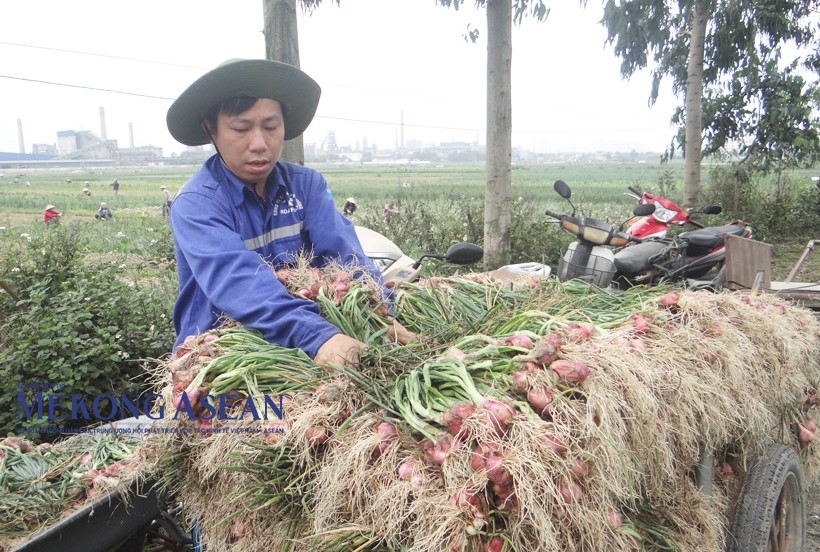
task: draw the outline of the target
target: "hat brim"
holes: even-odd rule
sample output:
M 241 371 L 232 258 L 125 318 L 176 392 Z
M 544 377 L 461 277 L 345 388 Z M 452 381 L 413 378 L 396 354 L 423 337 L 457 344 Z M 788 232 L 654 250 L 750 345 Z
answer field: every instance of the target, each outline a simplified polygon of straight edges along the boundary
M 182 144 L 193 146 L 208 144 L 210 140 L 202 125 L 203 116 L 215 105 L 224 100 L 235 97 L 268 98 L 278 101 L 282 106 L 285 123 L 285 140 L 290 140 L 302 135 L 314 117 L 321 93 L 320 87 L 313 79 L 296 67 L 281 62 L 257 60 L 231 60 L 210 71 L 192 83 L 173 103 L 168 110 L 166 121 L 171 135 Z

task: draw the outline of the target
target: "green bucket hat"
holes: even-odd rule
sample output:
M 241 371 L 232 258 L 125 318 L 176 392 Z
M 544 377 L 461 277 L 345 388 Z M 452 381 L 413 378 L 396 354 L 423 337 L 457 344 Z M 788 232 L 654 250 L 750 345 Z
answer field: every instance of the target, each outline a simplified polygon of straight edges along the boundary
M 172 136 L 180 143 L 191 146 L 207 144 L 210 140 L 202 125 L 203 116 L 217 103 L 233 97 L 248 97 L 276 99 L 282 106 L 285 123 L 285 140 L 296 138 L 304 132 L 314 117 L 321 93 L 319 85 L 300 69 L 284 63 L 258 59 L 232 59 L 221 64 L 195 81 L 173 102 L 167 113 L 167 126 Z

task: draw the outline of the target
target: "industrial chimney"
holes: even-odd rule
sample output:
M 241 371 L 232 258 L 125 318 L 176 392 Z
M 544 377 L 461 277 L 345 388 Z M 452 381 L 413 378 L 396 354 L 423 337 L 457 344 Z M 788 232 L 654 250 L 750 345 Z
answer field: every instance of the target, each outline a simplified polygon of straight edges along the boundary
M 18 129 L 19 151 L 20 154 L 25 154 L 25 146 L 23 133 L 22 120 L 18 118 L 17 123 Z
M 100 110 L 100 126 L 101 138 L 103 141 L 107 141 L 107 134 L 104 107 L 100 107 L 99 112 Z
M 133 127 L 133 123 L 129 121 L 129 146 L 132 150 L 135 146 L 134 144 Z

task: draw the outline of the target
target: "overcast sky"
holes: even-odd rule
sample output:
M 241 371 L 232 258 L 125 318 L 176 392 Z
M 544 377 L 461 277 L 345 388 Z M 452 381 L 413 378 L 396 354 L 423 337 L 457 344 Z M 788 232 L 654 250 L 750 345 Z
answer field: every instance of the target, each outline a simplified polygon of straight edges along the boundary
M 164 118 L 171 101 L 203 73 L 229 58 L 264 58 L 262 0 L 142 0 L 138 3 L 106 0 L 22 0 L 0 2 L 0 151 L 19 152 L 18 120 L 22 121 L 26 153 L 34 143 L 55 144 L 58 130 L 101 132 L 100 107 L 105 109 L 106 135 L 123 147 L 130 147 L 129 122 L 132 126 L 134 145 L 161 146 L 166 155 L 185 149 L 168 135 Z M 324 89 L 316 118 L 304 136 L 307 143 L 321 143 L 333 129 L 338 145 L 376 144 L 383 149 L 398 145 L 402 118 L 405 142 L 416 139 L 428 145 L 451 140 L 486 143 L 486 14 L 468 0 L 459 12 L 435 5 L 434 0 L 342 0 L 340 7 L 327 0 L 312 14 L 298 13 L 301 65 Z M 575 1 L 556 1 L 547 22 L 528 21 L 513 30 L 513 145 L 536 151 L 663 150 L 671 138 L 670 115 L 677 101 L 667 93 L 650 109 L 647 101 L 650 89 L 648 71 L 624 82 L 619 75 L 619 62 L 605 43 L 605 30 L 599 23 L 603 7 L 594 0 L 583 11 Z M 480 30 L 479 42 L 473 45 L 462 39 L 469 26 Z

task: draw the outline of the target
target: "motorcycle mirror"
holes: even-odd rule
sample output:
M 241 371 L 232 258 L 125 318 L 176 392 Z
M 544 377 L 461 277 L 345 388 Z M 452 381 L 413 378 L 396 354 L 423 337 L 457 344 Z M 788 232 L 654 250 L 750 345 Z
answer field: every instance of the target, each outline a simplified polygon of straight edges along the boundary
M 656 208 L 655 204 L 644 203 L 636 206 L 633 210 L 633 214 L 636 216 L 646 216 L 650 215 L 654 212 Z
M 571 196 L 571 189 L 564 181 L 559 179 L 554 182 L 554 189 L 559 195 L 565 199 L 569 199 Z
M 709 215 L 718 214 L 722 212 L 722 207 L 718 205 L 708 205 L 703 208 L 702 212 L 705 214 Z
M 476 263 L 483 258 L 483 249 L 477 245 L 467 242 L 462 242 L 451 246 L 448 249 L 445 256 L 445 260 L 448 262 L 459 265 L 464 265 Z

